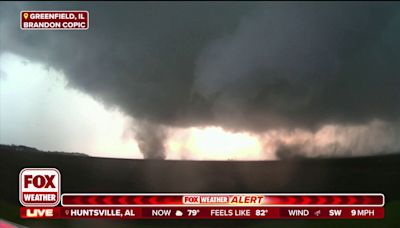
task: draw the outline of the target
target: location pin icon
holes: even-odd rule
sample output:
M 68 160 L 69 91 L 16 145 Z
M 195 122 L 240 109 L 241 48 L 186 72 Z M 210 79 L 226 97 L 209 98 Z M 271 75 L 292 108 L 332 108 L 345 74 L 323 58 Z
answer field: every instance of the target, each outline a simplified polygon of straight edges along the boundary
M 28 13 L 23 13 L 23 17 L 24 17 L 26 21 L 29 15 Z

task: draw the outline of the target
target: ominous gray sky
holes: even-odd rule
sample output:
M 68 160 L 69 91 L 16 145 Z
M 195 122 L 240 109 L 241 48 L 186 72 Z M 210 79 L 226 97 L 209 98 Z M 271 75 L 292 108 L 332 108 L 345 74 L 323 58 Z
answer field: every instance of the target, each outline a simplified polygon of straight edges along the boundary
M 344 154 L 359 150 L 371 153 L 393 152 L 399 149 L 400 85 L 400 6 L 397 2 L 379 3 L 215 3 L 136 3 L 132 2 L 116 3 L 9 3 L 2 2 L 0 12 L 0 51 L 14 53 L 48 65 L 65 73 L 70 87 L 83 91 L 110 107 L 117 107 L 137 121 L 133 128 L 140 148 L 145 157 L 164 157 L 164 141 L 168 135 L 164 129 L 171 127 L 218 126 L 230 131 L 249 132 L 263 137 L 268 136 L 263 142 L 273 143 L 277 157 L 286 157 L 295 154 L 335 154 L 339 149 Z M 23 31 L 19 29 L 19 10 L 89 10 L 90 14 L 90 29 L 86 31 Z M 318 134 L 333 126 L 333 141 L 318 148 Z M 346 142 L 340 141 L 342 137 L 347 138 Z M 290 141 L 289 137 L 298 137 Z

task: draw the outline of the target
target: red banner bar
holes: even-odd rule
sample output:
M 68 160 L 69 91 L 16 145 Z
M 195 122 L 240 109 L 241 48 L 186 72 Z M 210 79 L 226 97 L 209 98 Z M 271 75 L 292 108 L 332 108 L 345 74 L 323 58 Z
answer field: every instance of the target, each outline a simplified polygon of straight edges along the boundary
M 384 194 L 71 194 L 67 193 L 62 195 L 62 205 L 65 206 L 152 206 L 156 205 L 161 206 L 384 206 Z
M 21 207 L 20 212 L 21 218 L 40 219 L 46 218 L 61 219 L 103 218 L 124 219 L 380 219 L 384 218 L 384 207 L 296 207 L 292 208 L 284 207 L 69 207 L 41 208 L 33 208 Z

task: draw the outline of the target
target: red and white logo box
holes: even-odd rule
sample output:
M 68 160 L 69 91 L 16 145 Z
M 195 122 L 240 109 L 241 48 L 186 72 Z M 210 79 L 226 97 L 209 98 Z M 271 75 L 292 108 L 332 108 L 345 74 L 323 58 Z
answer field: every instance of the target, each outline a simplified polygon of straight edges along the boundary
M 60 201 L 61 189 L 61 174 L 57 169 L 53 168 L 26 168 L 20 171 L 19 182 L 20 190 L 19 195 L 20 203 L 24 206 L 34 206 L 53 207 L 58 205 Z

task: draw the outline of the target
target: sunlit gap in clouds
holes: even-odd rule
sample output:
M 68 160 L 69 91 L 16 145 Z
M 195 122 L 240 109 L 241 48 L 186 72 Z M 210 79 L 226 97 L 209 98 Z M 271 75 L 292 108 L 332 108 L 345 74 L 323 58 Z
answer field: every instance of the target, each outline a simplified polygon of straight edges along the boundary
M 274 157 L 267 158 L 263 152 L 261 143 L 256 136 L 243 132 L 229 132 L 219 127 L 212 126 L 203 128 L 197 127 L 171 130 L 167 142 L 165 146 L 167 151 L 167 159 L 178 159 L 201 160 L 249 160 L 272 159 Z

